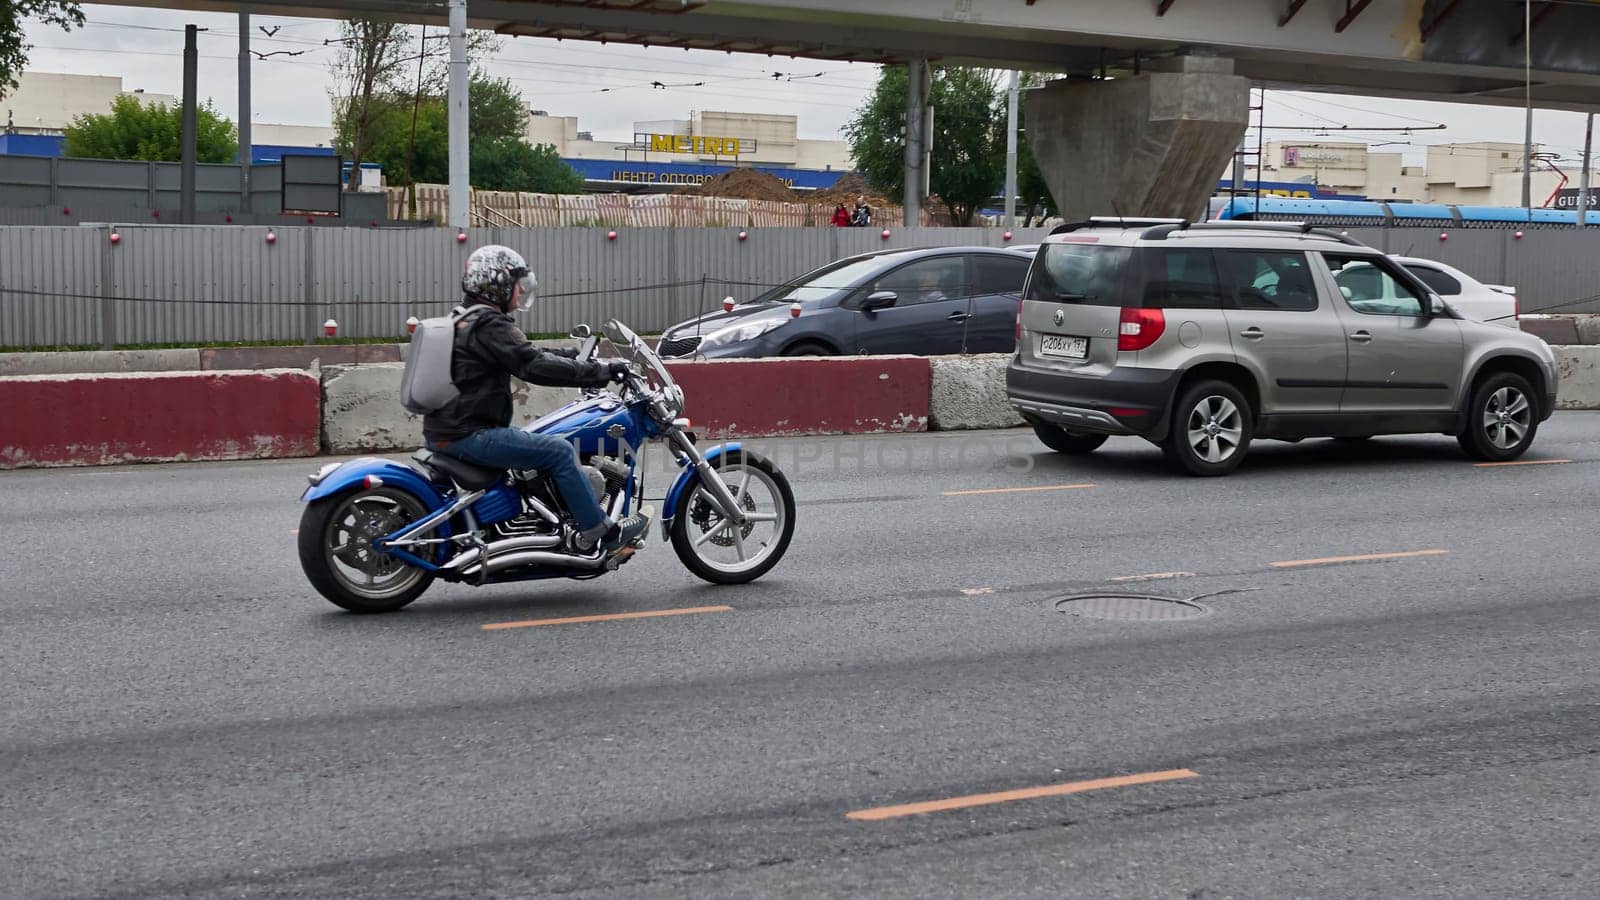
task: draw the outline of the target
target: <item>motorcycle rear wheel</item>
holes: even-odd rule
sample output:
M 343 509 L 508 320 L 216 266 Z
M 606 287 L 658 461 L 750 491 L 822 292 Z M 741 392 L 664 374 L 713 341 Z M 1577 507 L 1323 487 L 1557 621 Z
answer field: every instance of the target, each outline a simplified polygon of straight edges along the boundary
M 411 494 L 388 486 L 349 492 L 311 502 L 304 511 L 298 535 L 298 548 L 302 567 L 309 581 L 326 599 L 349 612 L 365 614 L 391 612 L 410 604 L 430 586 L 434 575 L 370 547 L 370 542 L 428 514 L 425 505 Z

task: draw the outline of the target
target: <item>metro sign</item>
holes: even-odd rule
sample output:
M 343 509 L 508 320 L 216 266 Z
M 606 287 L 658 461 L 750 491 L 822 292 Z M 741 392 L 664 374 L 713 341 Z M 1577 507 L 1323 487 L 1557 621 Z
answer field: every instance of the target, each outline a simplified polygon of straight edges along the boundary
M 706 156 L 738 156 L 742 153 L 754 152 L 757 147 L 757 140 L 730 137 L 644 133 L 635 133 L 633 148 L 668 153 Z

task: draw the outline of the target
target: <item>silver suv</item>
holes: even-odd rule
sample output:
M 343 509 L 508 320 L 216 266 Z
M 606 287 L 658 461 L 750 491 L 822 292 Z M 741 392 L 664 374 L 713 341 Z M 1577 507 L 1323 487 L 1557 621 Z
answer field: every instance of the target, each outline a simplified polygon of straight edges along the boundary
M 1223 475 L 1236 469 L 1257 437 L 1293 441 L 1311 437 L 1363 440 L 1377 434 L 1440 433 L 1455 436 L 1469 457 L 1495 462 L 1522 455 L 1554 408 L 1558 375 L 1551 348 L 1536 336 L 1464 319 L 1407 270 L 1378 251 L 1337 232 L 1293 223 L 1189 223 L 1179 220 L 1098 219 L 1058 227 L 1041 245 L 1029 272 L 1018 314 L 1017 351 L 1007 370 L 1007 396 L 1047 446 L 1066 454 L 1089 453 L 1112 435 L 1138 435 L 1161 446 L 1170 460 L 1195 475 Z

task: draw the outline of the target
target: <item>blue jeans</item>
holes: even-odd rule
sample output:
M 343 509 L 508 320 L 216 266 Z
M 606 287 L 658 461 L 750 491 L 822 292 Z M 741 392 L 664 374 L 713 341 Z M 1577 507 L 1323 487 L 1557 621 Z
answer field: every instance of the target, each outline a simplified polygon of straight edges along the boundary
M 510 469 L 534 469 L 550 476 L 554 481 L 567 507 L 581 532 L 596 529 L 608 520 L 594 495 L 588 480 L 579 469 L 573 445 L 557 437 L 507 427 L 482 429 L 464 438 L 439 443 L 429 442 L 431 449 L 483 467 Z

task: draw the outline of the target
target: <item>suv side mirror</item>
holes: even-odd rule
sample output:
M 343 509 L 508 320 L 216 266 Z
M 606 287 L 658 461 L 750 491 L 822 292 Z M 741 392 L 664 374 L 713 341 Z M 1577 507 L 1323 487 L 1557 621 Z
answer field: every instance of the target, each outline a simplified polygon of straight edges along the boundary
M 580 323 L 574 326 L 570 332 L 570 336 L 576 339 L 586 339 L 592 336 L 592 330 L 589 325 Z
M 872 311 L 895 306 L 899 296 L 893 291 L 880 290 L 870 293 L 864 300 L 861 308 L 865 311 Z

